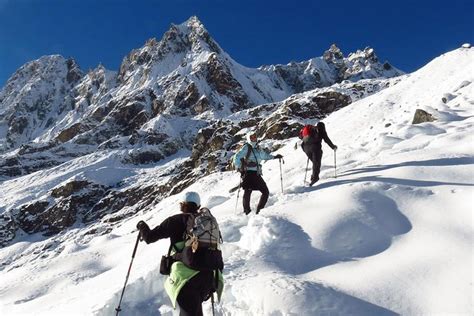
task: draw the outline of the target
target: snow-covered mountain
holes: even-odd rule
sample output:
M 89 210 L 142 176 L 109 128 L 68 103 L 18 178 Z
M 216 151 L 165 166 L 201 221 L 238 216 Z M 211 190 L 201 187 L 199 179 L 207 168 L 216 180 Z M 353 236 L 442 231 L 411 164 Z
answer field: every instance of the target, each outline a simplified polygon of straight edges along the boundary
M 85 75 L 73 60 L 51 55 L 21 67 L 0 93 L 0 193 L 0 315 L 43 314 L 114 315 L 136 236 L 135 222 L 145 220 L 153 226 L 177 211 L 178 193 L 185 189 L 198 191 L 219 220 L 223 232 L 226 288 L 217 312 L 223 315 L 313 315 L 472 314 L 472 214 L 474 149 L 472 145 L 474 49 L 464 47 L 439 57 L 418 71 L 404 76 L 391 65 L 379 63 L 371 48 L 344 57 L 335 45 L 321 57 L 305 62 L 248 69 L 236 63 L 214 41 L 196 17 L 182 24 L 171 28 L 160 41 L 149 40 L 145 46 L 128 54 L 117 74 L 100 66 Z M 272 193 L 267 206 L 260 215 L 243 216 L 239 202 L 236 210 L 238 174 L 226 170 L 228 159 L 249 129 L 257 130 L 263 146 L 286 157 L 281 176 L 278 160 L 264 164 L 264 176 Z M 163 290 L 163 277 L 158 273 L 159 257 L 168 249 L 168 240 L 149 245 L 140 244 L 122 306 L 124 315 L 175 315 Z M 322 180 L 314 188 L 303 187 L 306 156 L 294 147 L 297 133 L 302 124 L 324 118 L 331 140 L 338 145 L 336 171 L 333 167 L 334 154 L 324 146 Z M 413 124 L 413 117 L 422 113 L 424 123 Z M 210 315 L 210 304 L 206 303 L 205 310 Z
M 37 143 L 56 142 L 63 143 L 72 140 L 76 143 L 99 145 L 118 136 L 129 136 L 133 131 L 142 130 L 145 123 L 164 117 L 186 117 L 192 120 L 207 120 L 223 118 L 235 112 L 261 104 L 281 101 L 293 94 L 327 86 L 346 80 L 358 81 L 363 78 L 389 78 L 403 74 L 388 64 L 379 63 L 373 49 L 368 48 L 345 57 L 334 44 L 322 57 L 305 62 L 263 67 L 256 69 L 247 68 L 237 63 L 218 46 L 196 16 L 180 25 L 172 25 L 160 41 L 151 39 L 141 48 L 132 51 L 123 61 L 118 73 L 106 70 L 101 66 L 85 75 L 71 58 L 67 60 L 59 56 L 45 56 L 22 67 L 9 79 L 6 86 L 0 93 L 0 152 L 14 149 L 29 142 Z M 175 137 L 184 131 L 178 130 L 166 136 Z M 190 139 L 183 141 L 189 146 Z
M 37 172 L 49 172 L 54 168 L 77 163 L 77 157 L 95 157 L 100 161 L 104 156 L 125 165 L 141 166 L 153 164 L 178 156 L 185 158 L 173 169 L 157 175 L 158 181 L 148 184 L 131 182 L 107 183 L 78 180 L 78 171 L 69 174 L 60 181 L 55 181 L 49 192 L 13 203 L 4 201 L 0 206 L 6 223 L 0 235 L 0 244 L 4 245 L 12 240 L 17 233 L 25 232 L 29 234 L 41 232 L 46 235 L 56 234 L 78 223 L 88 225 L 105 216 L 115 216 L 114 224 L 142 208 L 149 208 L 164 197 L 180 191 L 200 177 L 225 168 L 232 151 L 238 144 L 246 128 L 256 128 L 265 138 L 279 140 L 294 136 L 307 119 L 320 118 L 359 99 L 395 84 L 399 81 L 401 72 L 390 66 L 380 64 L 371 48 L 345 57 L 334 44 L 322 57 L 305 62 L 251 69 L 238 64 L 220 48 L 197 18 L 193 17 L 181 25 L 172 25 L 159 42 L 152 38 L 141 48 L 134 50 L 125 58 L 118 72 L 108 71 L 102 65 L 84 74 L 73 59 L 65 59 L 60 56 L 46 56 L 23 66 L 10 78 L 0 94 L 0 179 L 13 180 Z

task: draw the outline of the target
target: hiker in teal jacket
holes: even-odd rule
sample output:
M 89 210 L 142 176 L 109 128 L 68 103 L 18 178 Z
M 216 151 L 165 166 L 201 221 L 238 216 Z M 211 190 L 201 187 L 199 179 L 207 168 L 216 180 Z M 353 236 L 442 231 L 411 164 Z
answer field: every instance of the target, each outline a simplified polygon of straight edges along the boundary
M 180 261 L 172 263 L 170 275 L 165 282 L 164 287 L 175 309 L 177 301 L 180 308 L 180 316 L 185 316 L 189 315 L 198 316 L 203 315 L 202 310 L 202 303 L 210 297 L 213 289 L 216 285 L 216 277 L 214 271 L 198 271 L 190 268 Z M 188 214 L 197 212 L 200 208 L 200 196 L 195 192 L 186 192 L 180 205 L 182 213 L 169 217 L 158 226 L 151 230 L 144 221 L 140 221 L 137 225 L 143 240 L 148 244 L 164 238 L 170 238 L 171 243 L 179 251 L 183 249 L 184 245 L 184 236 L 186 232 L 186 227 Z M 216 291 L 220 302 L 224 283 L 222 273 L 218 270 Z
M 241 187 L 244 189 L 243 204 L 244 213 L 247 215 L 251 212 L 250 203 L 251 192 L 254 190 L 258 190 L 262 193 L 257 207 L 256 214 L 258 214 L 265 205 L 268 199 L 269 193 L 268 187 L 262 177 L 262 169 L 261 160 L 281 159 L 283 155 L 272 155 L 259 148 L 257 144 L 257 137 L 255 133 L 249 133 L 247 136 L 247 143 L 235 154 L 233 163 L 240 172 L 242 177 Z

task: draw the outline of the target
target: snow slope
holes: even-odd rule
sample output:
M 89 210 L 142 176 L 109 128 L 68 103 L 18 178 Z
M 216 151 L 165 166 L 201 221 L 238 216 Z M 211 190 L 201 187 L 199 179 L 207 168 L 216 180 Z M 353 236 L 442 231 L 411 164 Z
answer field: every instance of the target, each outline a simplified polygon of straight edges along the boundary
M 271 192 L 267 207 L 258 215 L 243 216 L 240 200 L 236 211 L 237 192 L 228 193 L 239 181 L 237 174 L 231 172 L 217 173 L 200 180 L 188 189 L 201 192 L 201 198 L 219 220 L 223 235 L 226 285 L 222 302 L 217 308 L 220 315 L 468 315 L 474 314 L 472 293 L 474 172 L 473 112 L 474 50 L 467 48 L 453 51 L 439 57 L 420 70 L 409 75 L 396 85 L 354 103 L 330 115 L 325 121 L 331 140 L 338 145 L 336 179 L 332 151 L 324 144 L 322 179 L 311 188 L 302 185 L 306 158 L 301 150 L 294 150 L 295 139 L 289 139 L 279 151 L 286 159 L 282 166 L 284 194 L 281 192 L 280 167 L 277 160 L 264 163 L 264 176 Z M 15 244 L 0 250 L 0 315 L 114 315 L 130 260 L 136 236 L 135 224 L 141 219 L 153 226 L 178 210 L 179 196 L 171 196 L 146 213 L 141 212 L 108 234 L 83 238 L 76 228 L 51 239 L 36 241 L 34 236 L 17 240 Z M 159 259 L 168 249 L 168 239 L 149 245 L 140 243 L 122 305 L 123 315 L 176 315 L 163 289 L 163 277 L 158 273 Z M 438 119 L 434 122 L 411 125 L 416 108 L 426 109 Z M 103 177 L 130 179 L 147 170 L 122 170 L 103 173 Z M 2 183 L 0 188 L 10 195 L 23 193 L 16 180 Z M 260 193 L 254 192 L 251 200 L 255 206 Z M 205 303 L 205 314 L 211 315 L 210 303 Z M 60 176 L 67 174 L 67 170 L 52 170 Z M 84 178 L 89 174 L 82 169 Z

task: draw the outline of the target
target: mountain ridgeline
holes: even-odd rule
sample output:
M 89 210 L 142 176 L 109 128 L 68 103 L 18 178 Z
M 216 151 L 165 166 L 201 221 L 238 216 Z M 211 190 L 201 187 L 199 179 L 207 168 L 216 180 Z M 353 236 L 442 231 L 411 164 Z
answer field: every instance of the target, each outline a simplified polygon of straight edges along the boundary
M 179 192 L 199 178 L 212 172 L 225 170 L 232 152 L 242 141 L 246 130 L 254 128 L 270 150 L 278 149 L 280 140 L 295 136 L 305 121 L 319 119 L 353 102 L 397 83 L 403 73 L 388 63 L 381 63 L 371 47 L 345 56 L 334 44 L 323 55 L 303 62 L 248 68 L 237 63 L 216 42 L 195 16 L 182 24 L 171 26 L 159 41 L 150 38 L 143 47 L 131 51 L 124 59 L 118 71 L 111 71 L 100 66 L 85 73 L 74 60 L 57 55 L 45 56 L 24 65 L 14 73 L 0 92 L 0 181 L 21 181 L 21 177 L 38 172 L 38 177 L 47 175 L 50 168 L 60 168 L 64 164 L 77 164 L 76 172 L 50 181 L 48 191 L 13 201 L 0 202 L 0 246 L 8 245 L 17 235 L 39 233 L 48 237 L 75 225 L 84 227 L 84 235 L 109 232 L 120 220 L 145 208 L 150 208 L 164 197 Z M 81 173 L 81 165 L 98 164 L 97 170 L 105 169 L 97 161 L 111 161 L 115 164 L 135 167 L 138 171 L 160 164 L 165 159 L 177 159 L 172 167 L 153 171 L 154 175 L 142 180 L 127 176 L 115 183 L 102 183 Z

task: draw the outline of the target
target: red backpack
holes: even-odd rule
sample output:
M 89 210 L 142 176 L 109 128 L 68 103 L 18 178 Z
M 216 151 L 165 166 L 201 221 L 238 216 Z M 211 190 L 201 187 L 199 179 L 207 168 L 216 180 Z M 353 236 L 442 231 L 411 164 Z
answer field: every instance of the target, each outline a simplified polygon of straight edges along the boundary
M 307 139 L 308 137 L 312 137 L 314 134 L 314 129 L 315 127 L 313 125 L 307 124 L 300 130 L 300 139 Z

